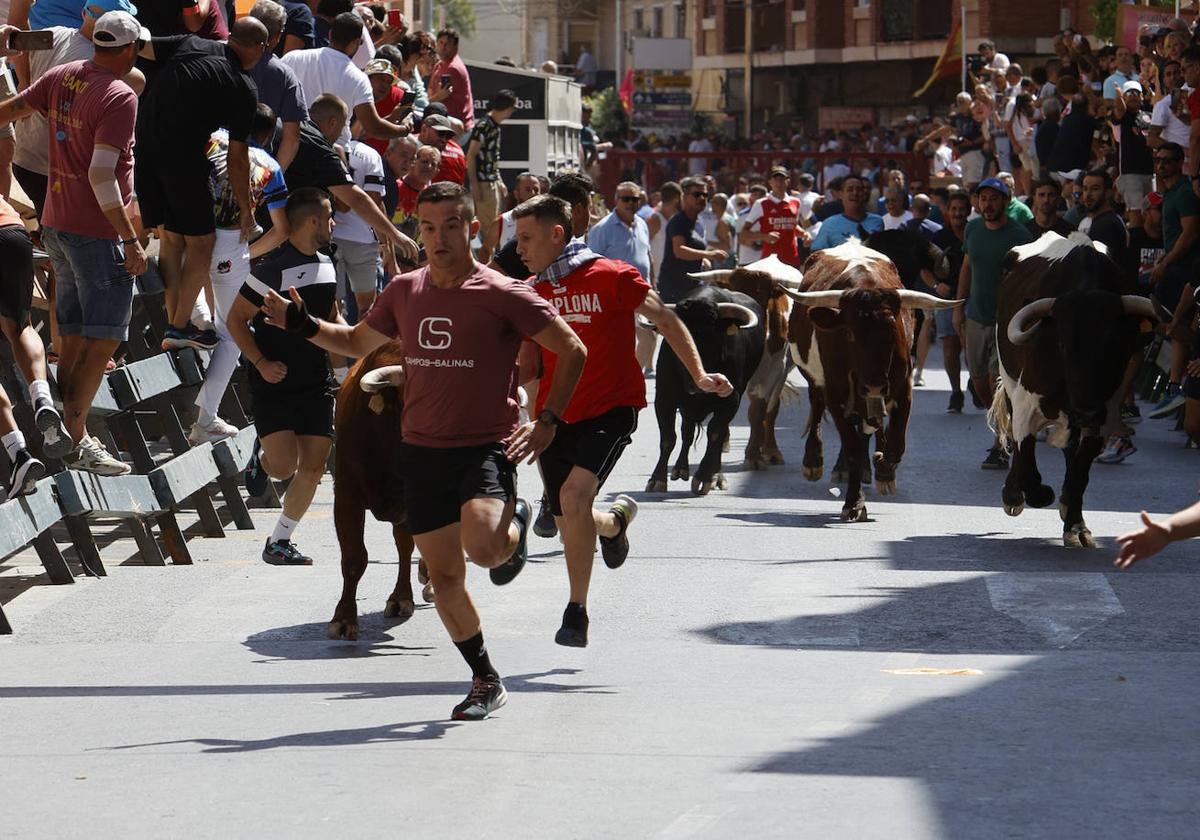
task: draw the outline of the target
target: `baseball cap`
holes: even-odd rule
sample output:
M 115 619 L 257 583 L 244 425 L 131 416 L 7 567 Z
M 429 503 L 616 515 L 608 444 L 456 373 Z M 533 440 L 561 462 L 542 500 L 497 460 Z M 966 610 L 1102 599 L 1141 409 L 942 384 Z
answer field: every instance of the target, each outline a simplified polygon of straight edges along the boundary
M 1010 197 L 1010 192 L 1008 186 L 1002 181 L 996 178 L 987 178 L 978 184 L 975 190 L 976 195 L 984 189 L 992 189 L 1000 193 L 1005 197 Z
M 1127 93 L 1134 90 L 1140 93 L 1143 93 L 1143 88 L 1139 81 L 1135 80 L 1128 80 L 1121 87 L 1121 93 Z
M 448 111 L 444 103 L 440 102 L 431 102 L 424 108 L 424 116 L 428 117 L 434 115 L 448 116 Z
M 83 10 L 87 12 L 90 17 L 98 19 L 105 13 L 112 11 L 124 11 L 136 16 L 138 12 L 137 6 L 127 0 L 87 0 L 83 6 Z
M 118 10 L 104 13 L 97 21 L 94 30 L 92 39 L 94 44 L 101 47 L 121 47 L 139 41 L 149 41 L 151 37 L 150 31 L 144 27 L 128 12 Z
M 1157 192 L 1151 192 L 1145 197 L 1143 209 L 1147 209 L 1160 207 L 1163 202 L 1163 197 L 1161 193 Z
M 780 175 L 784 177 L 789 177 L 789 172 L 787 168 L 782 166 L 775 166 L 770 169 L 769 175 L 772 176 Z
M 447 134 L 453 136 L 456 132 L 448 118 L 439 114 L 429 115 L 427 113 L 423 121 L 423 126 L 428 126 L 437 132 Z
M 377 74 L 390 76 L 395 80 L 395 73 L 393 65 L 389 60 L 381 58 L 376 58 L 367 62 L 363 72 L 368 76 Z

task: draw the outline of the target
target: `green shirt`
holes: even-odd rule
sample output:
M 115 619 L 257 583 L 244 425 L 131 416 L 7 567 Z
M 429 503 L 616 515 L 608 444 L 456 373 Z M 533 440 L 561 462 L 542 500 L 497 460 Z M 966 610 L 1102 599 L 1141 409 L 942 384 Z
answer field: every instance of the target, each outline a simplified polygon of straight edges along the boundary
M 1007 209 L 1007 214 L 1009 218 L 1023 225 L 1030 221 L 1034 218 L 1034 212 L 1023 202 L 1015 198 L 1009 202 Z
M 1200 215 L 1200 201 L 1194 193 L 1187 176 L 1181 176 L 1174 186 L 1163 193 L 1162 214 L 1162 224 L 1165 253 L 1170 253 L 1182 233 L 1182 218 Z
M 971 282 L 966 311 L 966 317 L 987 327 L 996 322 L 997 289 L 1001 276 L 1003 258 L 1011 248 L 1031 242 L 1035 239 L 1024 226 L 1009 218 L 1004 227 L 996 230 L 988 229 L 982 217 L 969 221 L 965 229 L 963 251 L 970 259 Z

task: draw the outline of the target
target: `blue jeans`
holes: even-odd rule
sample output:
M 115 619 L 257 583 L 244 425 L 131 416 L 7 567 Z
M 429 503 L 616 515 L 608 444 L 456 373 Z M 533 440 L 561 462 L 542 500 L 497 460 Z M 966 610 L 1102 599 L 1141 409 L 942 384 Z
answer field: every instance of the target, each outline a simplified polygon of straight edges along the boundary
M 125 251 L 118 240 L 102 239 L 43 227 L 43 245 L 50 257 L 55 271 L 57 300 L 56 309 L 60 334 L 65 335 L 80 335 L 86 338 L 122 341 L 127 338 L 134 292 L 134 279 L 124 267 Z

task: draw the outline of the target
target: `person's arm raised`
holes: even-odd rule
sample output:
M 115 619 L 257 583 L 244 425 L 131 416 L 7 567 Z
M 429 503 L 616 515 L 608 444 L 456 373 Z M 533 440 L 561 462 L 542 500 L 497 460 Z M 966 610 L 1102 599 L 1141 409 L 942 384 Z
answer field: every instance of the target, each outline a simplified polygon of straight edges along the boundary
M 305 303 L 294 287 L 288 287 L 290 301 L 270 288 L 264 296 L 261 310 L 269 324 L 297 335 L 334 354 L 354 358 L 361 358 L 388 341 L 389 337 L 375 330 L 364 319 L 352 327 L 344 324 L 338 324 L 313 317 L 308 311 Z

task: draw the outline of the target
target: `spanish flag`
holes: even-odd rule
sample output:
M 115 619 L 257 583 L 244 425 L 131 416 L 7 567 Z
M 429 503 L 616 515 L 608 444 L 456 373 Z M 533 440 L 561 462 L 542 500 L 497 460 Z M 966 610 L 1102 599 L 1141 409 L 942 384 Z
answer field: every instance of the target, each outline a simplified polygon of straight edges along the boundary
M 628 69 L 618 91 L 618 95 L 624 109 L 627 114 L 632 115 L 633 111 L 634 77 L 633 69 Z
M 963 56 L 963 36 L 960 20 L 956 20 L 947 42 L 944 47 L 940 57 L 926 83 L 912 97 L 919 98 L 933 85 L 939 80 L 956 76 L 961 73 Z

